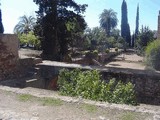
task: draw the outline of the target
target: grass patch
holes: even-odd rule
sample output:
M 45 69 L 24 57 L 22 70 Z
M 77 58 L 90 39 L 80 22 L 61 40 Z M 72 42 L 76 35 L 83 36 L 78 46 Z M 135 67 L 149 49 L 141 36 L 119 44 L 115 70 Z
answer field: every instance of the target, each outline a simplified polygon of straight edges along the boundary
M 84 104 L 82 106 L 83 110 L 84 108 L 87 112 L 92 113 L 98 112 L 97 111 L 97 106 L 94 105 Z
M 44 106 L 59 106 L 63 105 L 63 101 L 59 99 L 49 98 L 41 98 L 40 100 Z
M 18 94 L 18 98 L 19 100 L 24 102 L 29 101 L 33 98 L 33 96 L 28 94 L 20 94 L 19 96 Z
M 136 120 L 136 115 L 134 113 L 128 112 L 126 113 L 121 116 L 121 120 Z

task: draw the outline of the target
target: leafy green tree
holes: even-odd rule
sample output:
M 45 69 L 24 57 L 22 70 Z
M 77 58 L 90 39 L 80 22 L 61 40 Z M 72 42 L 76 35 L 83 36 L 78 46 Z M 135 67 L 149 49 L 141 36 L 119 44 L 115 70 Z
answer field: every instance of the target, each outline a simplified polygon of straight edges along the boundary
M 28 34 L 22 33 L 23 34 L 18 34 L 18 37 L 20 41 L 20 45 L 33 45 L 35 49 L 40 49 L 40 41 L 37 36 L 35 36 L 33 32 L 30 31 Z
M 154 32 L 149 29 L 149 27 L 145 26 L 144 28 L 143 25 L 136 40 L 135 45 L 136 49 L 137 49 L 139 54 L 142 55 L 144 55 L 145 49 L 147 45 L 155 39 L 154 36 Z
M 105 9 L 104 10 L 102 13 L 101 15 L 100 13 L 100 26 L 105 29 L 107 35 L 110 36 L 111 35 L 111 31 L 117 26 L 118 19 L 117 18 L 117 13 L 113 11 L 115 10 L 109 9 L 110 10 Z
M 1 8 L 0 10 L 0 33 L 3 33 L 4 32 L 4 28 L 2 22 L 2 17 Z
M 116 39 L 113 37 L 109 37 L 107 40 L 109 47 L 116 47 L 114 46 L 116 43 Z
M 154 40 L 154 33 L 148 28 L 150 27 L 144 26 L 146 27 L 142 27 L 139 37 L 140 41 L 140 45 L 143 47 L 147 46 L 148 44 L 149 43 Z
M 139 33 L 139 3 L 137 7 L 136 22 L 136 27 L 135 32 L 135 36 L 136 38 Z
M 92 35 L 91 40 L 93 40 L 97 41 L 98 44 L 103 41 L 105 41 L 107 36 L 106 36 L 105 32 L 102 28 L 96 27 L 94 27 L 91 31 L 90 33 L 91 37 Z
M 31 30 L 32 32 L 36 23 L 36 19 L 32 16 L 28 16 L 24 15 L 25 16 L 20 17 L 20 21 L 18 23 L 14 28 L 14 33 L 26 33 L 26 34 L 30 32 Z
M 37 19 L 37 23 L 39 26 L 39 32 L 37 32 L 40 38 L 41 38 L 43 53 L 43 57 L 44 59 L 55 60 L 59 60 L 63 59 L 63 55 L 64 57 L 68 52 L 68 47 L 72 44 L 73 38 L 73 33 L 81 31 L 85 29 L 86 24 L 82 15 L 83 12 L 84 14 L 87 5 L 79 5 L 73 0 L 52 0 L 48 1 L 36 0 L 32 0 L 39 6 L 39 10 L 36 12 L 38 17 Z
M 147 45 L 145 52 L 145 56 L 147 65 L 148 65 L 156 69 L 156 70 L 160 70 L 160 61 L 159 63 L 160 57 L 160 40 L 156 40 Z
M 127 4 L 125 0 L 123 0 L 121 10 L 122 8 L 122 13 L 121 28 L 121 36 L 125 39 L 129 46 L 131 46 L 131 42 L 130 27 L 128 21 L 127 5 Z
M 120 36 L 120 30 L 118 29 L 113 29 L 111 33 L 111 36 L 115 38 L 117 40 Z

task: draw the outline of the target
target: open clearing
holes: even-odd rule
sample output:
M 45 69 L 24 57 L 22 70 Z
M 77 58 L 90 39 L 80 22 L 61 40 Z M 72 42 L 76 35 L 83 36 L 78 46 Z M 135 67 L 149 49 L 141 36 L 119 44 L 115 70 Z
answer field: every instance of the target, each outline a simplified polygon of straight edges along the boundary
M 127 109 L 123 105 L 119 108 L 114 107 L 108 104 L 110 107 L 97 106 L 96 104 L 89 104 L 92 103 L 96 103 L 92 101 L 88 104 L 84 102 L 79 98 L 78 100 L 74 100 L 70 97 L 60 96 L 56 92 L 52 91 L 33 88 L 25 88 L 23 89 L 6 87 L 4 86 L 0 86 L 0 119 L 5 120 L 159 120 L 159 118 L 156 119 L 157 115 L 155 114 L 156 112 L 160 113 L 160 111 L 158 111 L 160 107 L 156 106 L 152 106 L 153 108 L 152 110 L 151 106 L 143 106 L 143 108 L 141 112 L 137 112 L 136 110 L 129 110 L 130 106 L 129 105 Z M 139 108 L 137 107 L 139 106 L 135 107 L 133 108 Z M 124 107 L 124 111 L 123 108 Z

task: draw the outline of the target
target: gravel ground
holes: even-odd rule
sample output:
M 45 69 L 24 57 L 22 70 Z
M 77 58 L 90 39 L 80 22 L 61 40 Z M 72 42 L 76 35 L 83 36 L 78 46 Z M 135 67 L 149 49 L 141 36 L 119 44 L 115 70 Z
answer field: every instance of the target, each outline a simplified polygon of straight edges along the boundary
M 77 99 L 69 97 L 61 96 L 58 95 L 57 92 L 52 91 L 33 88 L 25 88 L 23 89 L 6 87 L 4 86 L 0 86 L 0 120 L 160 120 L 159 113 L 160 115 L 160 107 L 158 106 L 149 106 L 145 105 L 139 106 L 134 107 L 125 105 L 120 105 L 104 103 L 103 104 L 98 102 L 90 101 L 86 100 L 86 101 L 79 98 Z M 51 104 L 51 102 L 46 102 L 46 105 L 44 102 L 44 97 L 58 101 L 58 102 Z M 36 97 L 31 96 L 33 97 L 25 98 L 29 94 L 36 96 Z

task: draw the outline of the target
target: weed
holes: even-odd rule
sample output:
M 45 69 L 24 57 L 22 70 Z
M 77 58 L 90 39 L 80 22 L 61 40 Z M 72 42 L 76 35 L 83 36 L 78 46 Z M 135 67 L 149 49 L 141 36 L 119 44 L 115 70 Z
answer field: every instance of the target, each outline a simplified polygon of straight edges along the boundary
M 136 115 L 134 113 L 128 112 L 126 113 L 121 116 L 121 120 L 135 120 L 136 119 Z
M 19 100 L 24 102 L 29 101 L 33 98 L 33 96 L 28 94 L 20 94 L 19 96 L 18 94 L 18 98 Z
M 61 106 L 63 103 L 64 102 L 59 99 L 49 98 L 41 98 L 40 100 L 44 106 Z
M 82 106 L 83 110 L 84 108 L 87 112 L 91 113 L 95 113 L 97 110 L 97 106 L 94 105 L 84 104 Z

